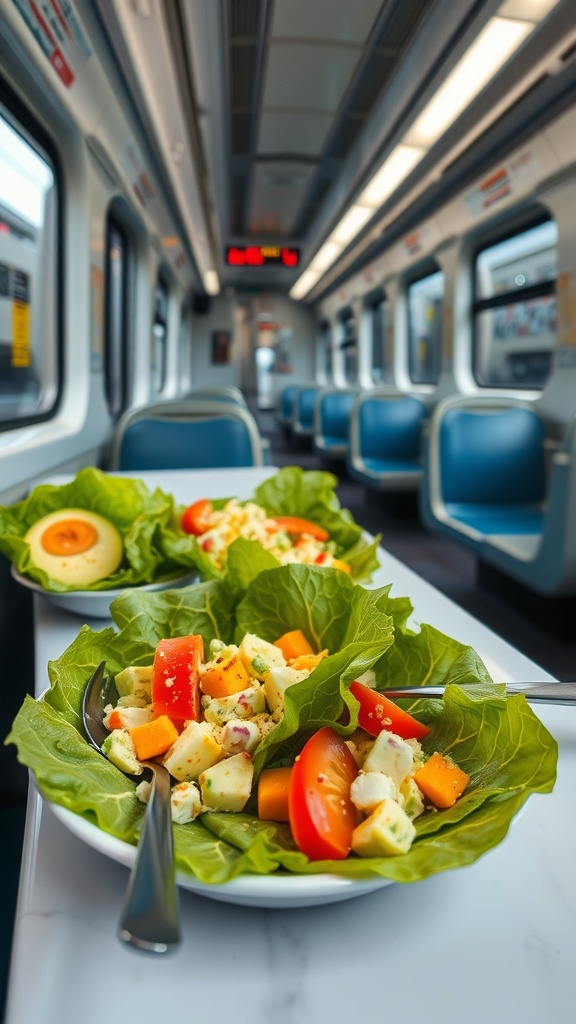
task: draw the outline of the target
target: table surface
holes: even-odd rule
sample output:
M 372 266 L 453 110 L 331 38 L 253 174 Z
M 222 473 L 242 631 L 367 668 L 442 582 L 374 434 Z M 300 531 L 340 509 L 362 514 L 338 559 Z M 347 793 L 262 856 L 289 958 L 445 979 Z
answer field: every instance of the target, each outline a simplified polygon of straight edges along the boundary
M 116 939 L 117 920 L 128 877 L 127 868 L 83 843 L 60 822 L 31 786 L 29 800 L 5 1024 L 114 1024 L 131 1020 L 149 1024 L 172 1018 L 209 1024 L 299 1024 L 324 1021 L 345 1024 L 356 1017 L 377 1022 L 415 1014 L 434 1024 L 573 1024 L 576 1018 L 572 975 L 576 961 L 576 894 L 574 802 L 576 771 L 576 708 L 537 705 L 536 712 L 559 743 L 558 779 L 552 794 L 531 796 L 502 844 L 469 867 L 442 873 L 414 885 L 392 885 L 373 893 L 330 905 L 284 910 L 241 907 L 181 891 L 183 942 L 177 952 L 157 957 L 132 951 Z M 414 606 L 413 626 L 425 621 L 478 650 L 496 679 L 548 680 L 550 675 L 506 643 L 384 551 L 372 587 L 391 583 L 393 596 L 409 595 Z M 158 484 L 185 503 L 200 497 L 249 496 L 258 482 L 275 471 L 273 466 L 249 470 L 141 473 L 150 485 Z M 37 693 L 46 687 L 46 661 L 59 655 L 76 635 L 82 620 L 35 596 Z

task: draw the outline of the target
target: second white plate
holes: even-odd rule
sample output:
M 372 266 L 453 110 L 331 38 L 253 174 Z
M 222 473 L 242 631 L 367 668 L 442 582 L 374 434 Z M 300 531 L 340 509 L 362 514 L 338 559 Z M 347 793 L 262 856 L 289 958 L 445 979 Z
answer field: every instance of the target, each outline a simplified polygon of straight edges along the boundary
M 113 599 L 126 592 L 154 592 L 179 588 L 192 583 L 198 579 L 198 575 L 196 571 L 166 580 L 160 582 L 125 588 L 96 591 L 84 590 L 61 592 L 48 591 L 38 583 L 22 575 L 12 563 L 11 570 L 12 576 L 17 582 L 39 594 L 52 604 L 74 614 L 90 618 L 110 618 L 110 605 Z

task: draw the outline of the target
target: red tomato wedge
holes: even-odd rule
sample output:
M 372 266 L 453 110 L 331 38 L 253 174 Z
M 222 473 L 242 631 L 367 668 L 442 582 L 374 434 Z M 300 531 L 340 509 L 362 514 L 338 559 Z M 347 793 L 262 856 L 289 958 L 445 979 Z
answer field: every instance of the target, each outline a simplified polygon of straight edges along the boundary
M 329 540 L 329 533 L 320 526 L 303 518 L 292 516 L 275 516 L 270 518 L 276 523 L 279 528 L 284 530 L 291 536 L 300 536 L 303 534 L 307 534 L 317 540 L 323 542 Z
M 388 730 L 405 739 L 413 738 L 419 740 L 428 735 L 430 731 L 429 727 L 420 722 L 383 695 L 355 680 L 350 686 L 350 691 L 359 702 L 360 706 L 358 717 L 358 725 L 371 736 L 377 736 L 382 730 Z
M 153 665 L 151 689 L 154 716 L 166 715 L 174 721 L 198 720 L 200 709 L 199 667 L 203 659 L 203 641 L 201 635 L 187 635 L 189 636 L 163 639 L 158 643 L 155 653 Z
M 200 499 L 189 506 L 184 512 L 181 518 L 181 524 L 182 528 L 186 533 L 199 536 L 208 530 L 210 526 L 210 518 L 213 512 L 213 504 L 207 499 Z
M 345 859 L 351 850 L 352 833 L 359 821 L 359 815 L 350 798 L 350 785 L 359 772 L 356 763 L 344 740 L 332 728 L 324 726 L 310 738 L 295 761 L 290 778 L 288 800 L 290 825 L 293 837 L 298 847 L 310 860 Z

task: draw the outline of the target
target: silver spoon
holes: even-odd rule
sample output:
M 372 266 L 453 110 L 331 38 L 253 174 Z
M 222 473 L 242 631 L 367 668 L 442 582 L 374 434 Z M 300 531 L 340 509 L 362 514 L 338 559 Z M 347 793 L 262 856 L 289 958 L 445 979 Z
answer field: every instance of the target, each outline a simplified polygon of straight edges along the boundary
M 170 774 L 162 765 L 152 761 L 143 761 L 144 767 L 150 769 L 153 775 L 151 794 L 146 810 L 136 855 L 119 924 L 118 935 L 122 941 L 146 952 L 165 953 L 177 946 L 181 940 L 178 898 L 175 877 L 170 799 Z M 87 738 L 91 745 L 104 756 L 101 747 L 109 733 L 103 724 L 104 707 L 108 701 L 110 683 L 105 678 L 105 662 L 101 662 L 89 680 L 84 692 L 82 706 L 82 718 Z

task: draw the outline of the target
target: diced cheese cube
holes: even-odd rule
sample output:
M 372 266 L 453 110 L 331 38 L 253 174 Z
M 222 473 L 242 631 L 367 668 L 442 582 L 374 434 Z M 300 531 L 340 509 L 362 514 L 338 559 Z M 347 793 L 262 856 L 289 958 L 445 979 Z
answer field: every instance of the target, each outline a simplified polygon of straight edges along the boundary
M 416 831 L 412 821 L 395 800 L 386 799 L 377 806 L 370 816 L 354 829 L 352 837 L 352 848 L 359 856 L 368 857 L 375 857 L 391 855 L 398 855 L 408 852 L 415 836 Z
M 227 722 L 222 728 L 220 742 L 227 755 L 239 753 L 246 750 L 250 753 L 254 750 L 259 743 L 261 738 L 260 730 L 257 724 L 250 720 L 243 720 L 235 719 Z
M 267 673 L 271 668 L 285 666 L 286 662 L 281 651 L 278 647 L 248 632 L 242 640 L 239 649 L 239 653 L 243 663 L 249 675 L 263 681 Z
M 365 772 L 382 772 L 391 777 L 398 787 L 405 777 L 411 773 L 413 766 L 413 748 L 400 737 L 393 733 L 385 730 L 378 734 L 371 749 L 365 759 L 363 766 Z
M 199 778 L 202 800 L 206 808 L 211 809 L 238 812 L 243 809 L 250 795 L 253 777 L 253 763 L 251 755 L 246 751 L 225 759 L 202 773 Z
M 153 714 L 151 707 L 119 706 L 109 711 L 106 707 L 107 713 L 102 721 L 106 728 L 111 729 L 116 729 L 121 728 L 127 730 L 146 723 L 152 720 Z
M 164 764 L 172 776 L 180 781 L 192 781 L 197 779 L 201 772 L 213 765 L 224 757 L 224 751 L 214 738 L 211 729 L 205 727 L 204 723 L 190 721 L 186 727 L 168 751 L 163 760 Z
M 372 748 L 374 742 L 374 738 L 361 729 L 357 729 L 352 735 L 347 738 L 346 743 L 354 758 L 358 767 L 362 768 L 368 753 Z
M 270 669 L 265 675 L 264 684 L 264 689 L 267 705 L 270 711 L 274 711 L 278 708 L 284 708 L 284 695 L 286 690 L 289 686 L 302 680 L 311 674 L 308 670 L 298 670 L 285 666 Z
M 355 806 L 368 815 L 385 799 L 398 800 L 399 793 L 396 785 L 390 777 L 380 772 L 367 772 L 361 771 L 352 783 L 350 789 L 350 797 Z
M 400 785 L 400 794 L 404 802 L 404 808 L 405 812 L 412 820 L 420 815 L 424 810 L 424 802 L 422 794 L 417 784 L 412 776 L 408 776 Z
M 135 793 L 139 801 L 145 804 L 149 802 L 150 797 L 152 788 L 152 782 L 145 780 L 143 780 L 136 786 Z
M 124 730 L 116 729 L 107 736 L 102 745 L 102 751 L 113 764 L 122 771 L 134 775 L 140 775 L 143 771 L 143 767 L 137 758 L 133 742 L 128 732 Z
M 211 723 L 221 725 L 233 719 L 245 719 L 265 711 L 266 705 L 263 686 L 258 684 L 224 698 L 212 698 L 206 695 L 202 697 L 202 706 L 206 720 Z
M 151 699 L 151 689 L 152 665 L 147 666 L 129 666 L 114 676 L 114 680 L 117 692 L 120 697 L 132 695 L 147 697 L 147 704 Z
M 171 817 L 173 822 L 180 824 L 186 824 L 194 819 L 200 814 L 203 809 L 200 793 L 197 786 L 191 782 L 182 782 L 172 788 L 171 795 Z

